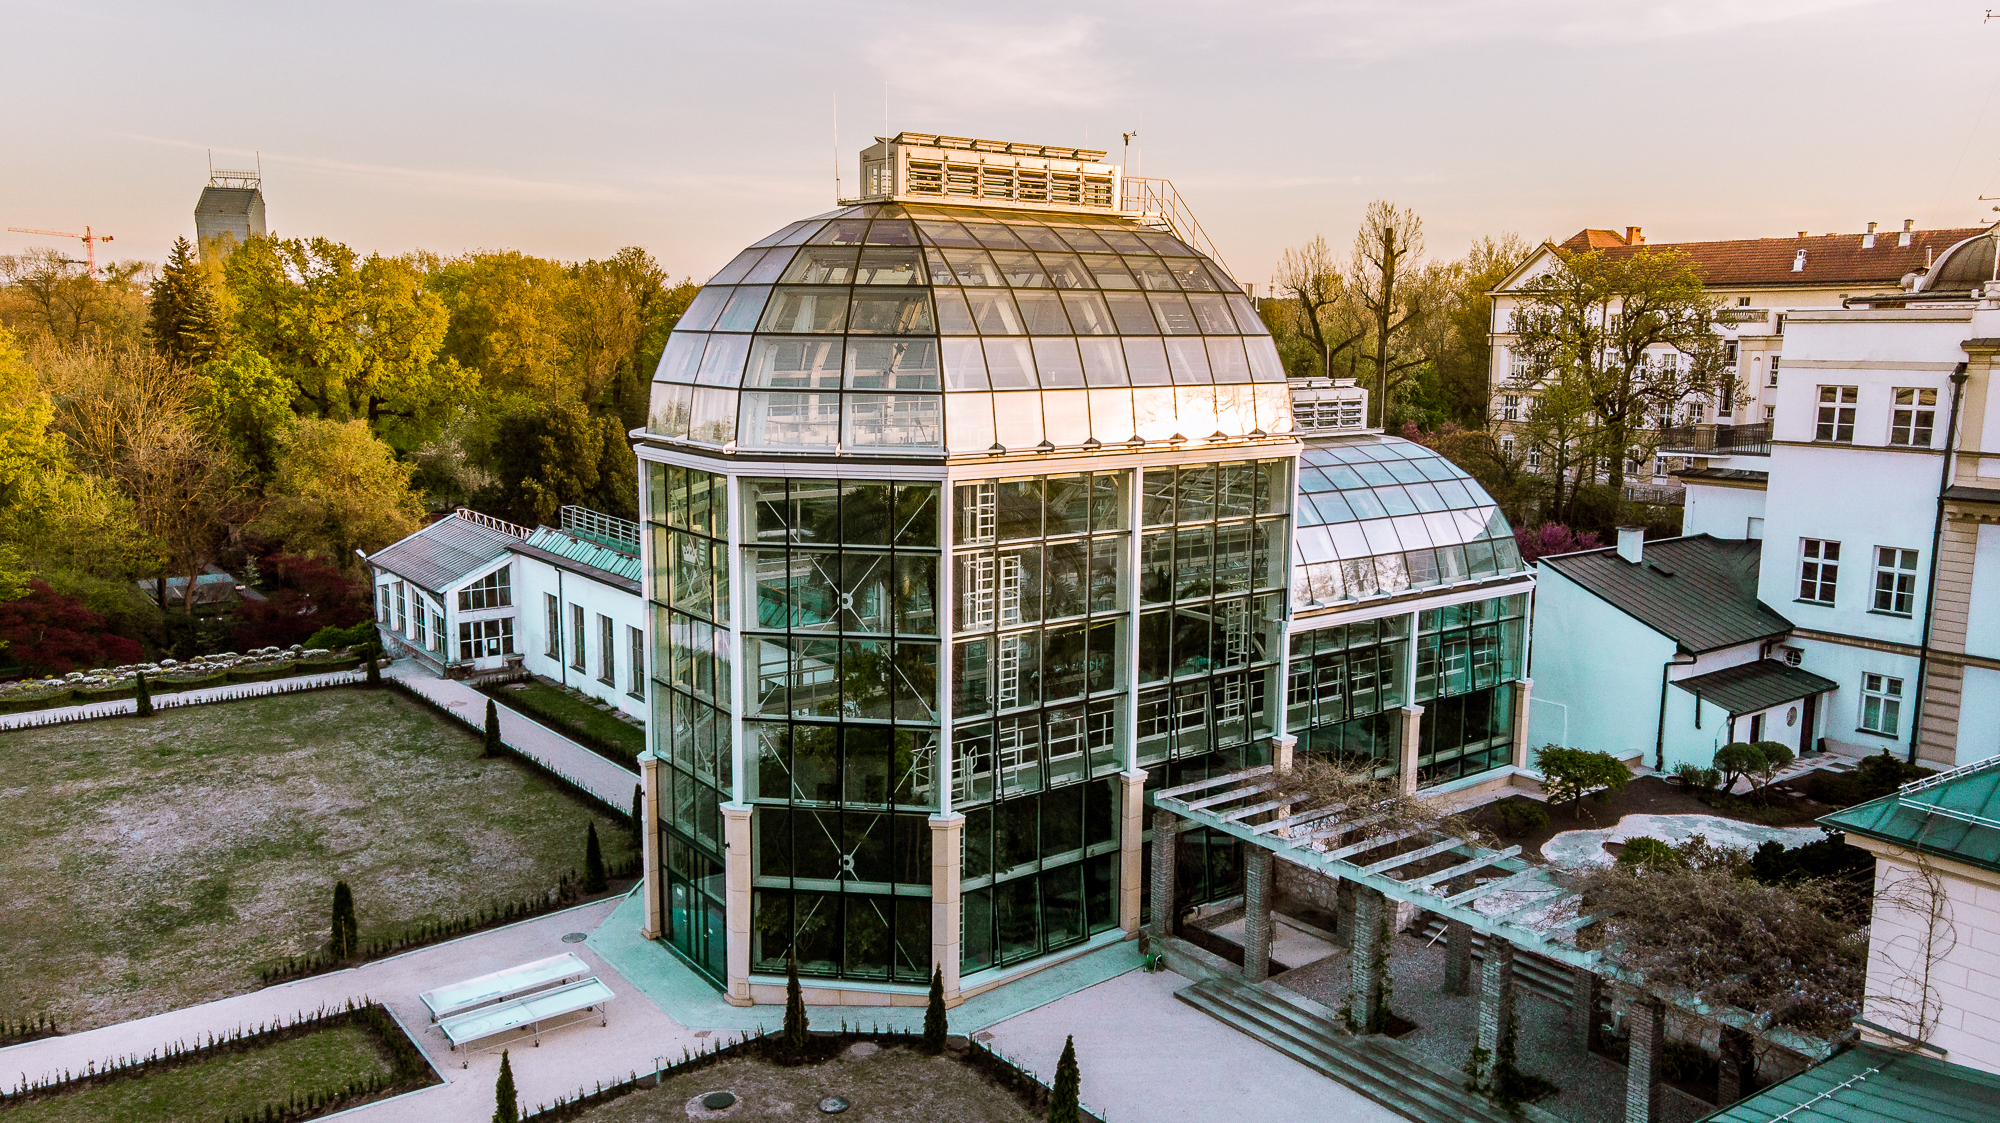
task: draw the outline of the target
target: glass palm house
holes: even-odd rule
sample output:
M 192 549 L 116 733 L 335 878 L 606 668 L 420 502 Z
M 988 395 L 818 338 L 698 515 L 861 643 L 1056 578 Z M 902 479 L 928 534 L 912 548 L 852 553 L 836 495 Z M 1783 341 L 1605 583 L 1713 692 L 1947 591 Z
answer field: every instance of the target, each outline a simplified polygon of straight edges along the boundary
M 1469 776 L 1503 757 L 1525 607 L 1512 536 L 1479 486 L 1428 450 L 1333 420 L 1301 441 L 1287 379 L 1267 330 L 1241 285 L 1157 212 L 1158 188 L 1124 179 L 1100 152 L 900 133 L 862 152 L 864 198 L 760 239 L 704 285 L 669 338 L 654 382 L 648 426 L 632 435 L 641 464 L 653 659 L 646 785 L 646 929 L 740 1003 L 781 1002 L 788 955 L 821 1002 L 922 1004 L 935 967 L 952 1002 L 1137 930 L 1142 918 L 1144 791 L 1269 762 L 1276 737 L 1394 768 L 1396 739 L 1418 699 L 1455 702 L 1449 727 L 1425 713 L 1427 777 Z M 1199 898 L 1228 897 L 1236 862 L 1232 841 L 1190 833 Z M 1443 587 L 1462 599 L 1417 616 L 1407 598 Z

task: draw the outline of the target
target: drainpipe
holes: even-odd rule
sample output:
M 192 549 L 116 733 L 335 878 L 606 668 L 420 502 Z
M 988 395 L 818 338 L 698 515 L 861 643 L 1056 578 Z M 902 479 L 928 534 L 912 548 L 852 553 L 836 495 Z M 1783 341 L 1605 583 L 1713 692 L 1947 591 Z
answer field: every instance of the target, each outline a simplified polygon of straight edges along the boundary
M 1656 735 L 1655 766 L 1656 772 L 1664 772 L 1664 730 L 1665 708 L 1668 695 L 1670 669 L 1676 666 L 1692 666 L 1699 660 L 1695 656 L 1689 655 L 1684 660 L 1677 654 L 1663 664 L 1662 670 L 1658 717 L 1658 726 Z M 1699 721 L 1699 697 L 1696 699 L 1696 716 Z
M 1914 765 L 1918 757 L 1934 611 L 1934 604 L 1945 509 L 1945 495 L 1951 478 L 1963 390 L 1968 378 L 1968 363 L 1959 361 L 1950 376 L 1953 385 L 1952 401 L 1947 430 L 1947 440 L 1941 466 L 1928 571 L 1925 608 L 1913 711 L 1912 731 L 1907 757 L 1908 763 Z
M 565 634 L 568 628 L 567 608 L 563 592 L 563 571 L 560 566 L 554 567 L 558 581 L 558 611 L 556 620 L 557 657 L 560 682 L 563 686 L 567 687 L 566 671 Z

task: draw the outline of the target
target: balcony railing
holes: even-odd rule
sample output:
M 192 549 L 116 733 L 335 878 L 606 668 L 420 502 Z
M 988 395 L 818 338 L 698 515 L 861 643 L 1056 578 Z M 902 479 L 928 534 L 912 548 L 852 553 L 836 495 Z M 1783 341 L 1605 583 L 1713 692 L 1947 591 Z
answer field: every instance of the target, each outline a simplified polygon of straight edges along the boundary
M 1772 425 L 1766 422 L 1746 425 L 1722 425 L 1706 424 L 1662 429 L 1657 432 L 1656 450 L 1659 454 L 1724 456 L 1737 455 L 1770 455 Z

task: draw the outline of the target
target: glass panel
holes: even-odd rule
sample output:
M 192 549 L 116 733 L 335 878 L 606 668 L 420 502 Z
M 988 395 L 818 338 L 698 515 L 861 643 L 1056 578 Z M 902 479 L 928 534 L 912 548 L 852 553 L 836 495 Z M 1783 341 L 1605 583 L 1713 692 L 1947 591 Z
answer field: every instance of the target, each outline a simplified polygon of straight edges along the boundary
M 937 341 L 933 339 L 907 340 L 850 340 L 846 350 L 846 386 L 851 389 L 879 389 L 933 391 L 941 389 Z
M 1108 293 L 1105 298 L 1112 312 L 1119 334 L 1129 336 L 1155 335 L 1159 332 L 1146 297 L 1141 294 Z
M 1023 251 L 995 251 L 993 257 L 1007 283 L 1014 288 L 1050 288 L 1051 282 L 1035 254 Z
M 1095 288 L 1094 283 L 1080 258 L 1069 254 L 1052 254 L 1045 253 L 1038 256 L 1055 288 L 1082 289 Z
M 994 443 L 992 397 L 991 393 L 955 393 L 947 395 L 945 408 L 946 442 L 947 449 L 961 451 L 985 451 Z M 979 374 L 983 385 L 984 371 L 981 367 Z
M 927 295 L 921 291 L 905 292 L 857 289 L 854 294 L 848 331 L 859 333 L 897 335 L 917 335 L 928 334 L 936 330 Z
M 1046 440 L 1059 447 L 1073 447 L 1081 445 L 1092 436 L 1092 424 L 1088 409 L 1088 394 L 1082 390 L 1046 390 L 1042 393 Z
M 656 379 L 661 381 L 693 383 L 704 348 L 708 339 L 707 335 L 676 330 L 671 336 L 656 370 Z
M 1136 432 L 1132 420 L 1131 391 L 1122 389 L 1101 390 L 1092 388 L 1089 392 L 1093 435 L 1105 444 L 1120 443 Z
M 735 439 L 737 390 L 699 388 L 694 392 L 689 433 L 692 440 L 719 445 Z
M 933 295 L 936 301 L 937 324 L 940 333 L 966 335 L 975 333 L 975 326 L 962 294 L 956 289 L 933 289 Z
M 795 389 L 837 389 L 840 382 L 843 348 L 840 340 L 758 337 L 755 342 L 752 359 L 743 385 Z
M 1184 297 L 1177 294 L 1155 294 L 1150 299 L 1152 308 L 1161 330 L 1167 334 L 1191 335 L 1200 333 L 1200 329 Z
M 1067 336 L 1071 331 L 1069 322 L 1063 311 L 1059 294 L 1052 292 L 1021 292 L 1016 294 L 1025 328 L 1030 334 Z
M 1100 288 L 1111 290 L 1134 290 L 1138 288 L 1137 282 L 1120 258 L 1115 256 L 1086 254 L 1083 258 L 1086 267 Z
M 779 279 L 784 284 L 847 284 L 852 283 L 858 249 L 839 246 L 820 246 L 816 245 L 800 250 Z M 858 238 L 860 228 L 857 223 L 855 230 Z
M 1162 340 L 1147 338 L 1127 338 L 1123 342 L 1127 369 L 1133 386 L 1166 386 L 1171 384 L 1171 374 Z M 1206 432 L 1192 435 L 1206 436 Z
M 1212 382 L 1207 357 L 1207 351 L 1202 341 L 1197 339 L 1170 339 L 1165 342 L 1173 380 L 1177 384 L 1207 385 Z
M 994 393 L 995 442 L 1009 449 L 1028 449 L 1040 444 L 1044 437 L 1041 394 L 1033 392 Z
M 764 249 L 753 248 L 745 250 L 715 274 L 703 288 L 703 292 L 711 291 L 711 286 L 736 284 L 766 253 Z M 727 289 L 717 291 L 718 296 L 726 296 Z M 708 314 L 712 317 L 714 313 L 711 309 Z M 693 303 L 688 310 L 693 312 Z
M 946 388 L 950 390 L 984 390 L 990 388 L 984 353 L 977 338 L 949 337 L 940 340 Z M 953 439 L 951 446 L 957 448 L 970 448 Z
M 696 376 L 696 382 L 706 385 L 735 388 L 740 385 L 751 341 L 748 335 L 711 335 Z
M 1066 338 L 1037 338 L 1032 341 L 1034 362 L 1039 374 L 1040 383 L 1044 388 L 1061 387 L 1082 387 L 1085 383 L 1084 369 L 1080 361 L 1076 341 Z M 1033 294 L 1047 298 L 1052 294 Z
M 983 341 L 989 377 L 994 390 L 1030 389 L 1036 386 L 1035 368 L 1029 341 L 1024 339 L 988 338 Z
M 910 249 L 864 249 L 860 253 L 854 282 L 859 285 L 915 285 L 924 283 L 926 277 L 921 250 Z
M 797 333 L 836 332 L 845 329 L 850 291 L 844 288 L 779 288 L 776 292 L 759 325 L 760 331 Z
M 996 287 L 1004 284 L 1000 272 L 989 255 L 982 250 L 970 249 L 949 249 L 942 252 L 944 261 L 954 277 L 953 283 L 968 286 Z
M 1113 336 L 1118 333 L 1103 297 L 1094 292 L 1066 292 L 1061 295 L 1075 331 L 1080 335 Z
M 888 395 L 849 393 L 843 397 L 844 416 L 842 440 L 847 446 L 885 448 L 942 448 L 942 399 L 936 395 Z

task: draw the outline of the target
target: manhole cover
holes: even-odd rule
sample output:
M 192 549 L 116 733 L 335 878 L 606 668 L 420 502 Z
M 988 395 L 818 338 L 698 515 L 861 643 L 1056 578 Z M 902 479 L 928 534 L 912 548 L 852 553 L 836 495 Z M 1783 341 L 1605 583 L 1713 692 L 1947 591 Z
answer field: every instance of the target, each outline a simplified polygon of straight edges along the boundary
M 853 1045 L 849 1050 L 851 1054 L 857 1057 L 870 1057 L 879 1051 L 879 1045 L 867 1042 L 860 1042 Z
M 830 1115 L 843 1113 L 852 1106 L 849 1100 L 836 1096 L 826 1098 L 819 1102 L 818 1109 L 821 1113 Z
M 588 934 L 580 932 L 572 932 L 561 937 L 561 942 L 572 944 L 585 942 L 588 938 Z
M 719 1091 L 705 1094 L 701 1099 L 701 1105 L 707 1110 L 721 1110 L 731 1107 L 737 1102 L 737 1098 L 733 1093 L 726 1091 Z

